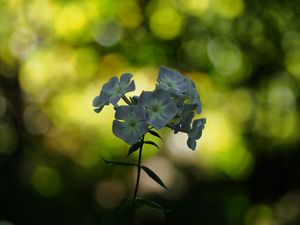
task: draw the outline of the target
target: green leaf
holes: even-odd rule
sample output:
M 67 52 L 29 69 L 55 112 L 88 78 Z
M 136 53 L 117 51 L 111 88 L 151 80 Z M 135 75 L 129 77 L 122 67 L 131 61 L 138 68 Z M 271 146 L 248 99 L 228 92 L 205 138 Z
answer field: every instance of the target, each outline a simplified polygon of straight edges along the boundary
M 155 131 L 149 129 L 148 132 L 152 135 L 159 138 L 163 141 L 162 137 Z
M 103 161 L 108 164 L 113 164 L 121 166 L 137 166 L 137 164 L 129 162 L 119 161 L 115 161 L 107 160 L 103 158 Z
M 141 168 L 145 171 L 147 175 L 163 187 L 168 190 L 168 189 L 161 179 L 160 179 L 158 175 L 157 175 L 149 168 L 145 166 L 141 166 Z
M 158 148 L 159 149 L 160 149 L 158 145 L 152 141 L 144 141 L 144 144 L 147 144 L 152 145 Z
M 128 156 L 139 149 L 141 147 L 142 143 L 140 142 L 138 142 L 130 146 L 127 156 Z
M 105 225 L 126 225 L 132 215 L 134 206 L 134 202 L 133 202 L 132 198 L 128 198 L 130 199 L 126 199 L 122 200 L 122 201 L 118 207 L 105 218 L 102 224 Z
M 137 199 L 136 197 L 136 201 L 141 204 L 157 209 L 162 211 L 167 212 L 172 211 L 169 209 L 165 209 L 157 203 L 153 201 L 146 199 L 138 197 Z

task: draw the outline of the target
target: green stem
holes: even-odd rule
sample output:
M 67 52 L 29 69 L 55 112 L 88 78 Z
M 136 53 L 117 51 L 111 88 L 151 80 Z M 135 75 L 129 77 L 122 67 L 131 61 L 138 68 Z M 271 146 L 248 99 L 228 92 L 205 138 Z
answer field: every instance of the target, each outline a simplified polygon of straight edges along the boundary
M 132 103 L 124 94 L 122 98 L 128 105 L 132 105 Z
M 144 141 L 144 134 L 142 137 L 141 143 L 142 143 L 140 148 L 139 151 L 138 161 L 137 168 L 137 177 L 135 189 L 133 197 L 133 201 L 135 202 L 135 199 L 136 201 L 139 185 L 140 180 L 141 166 L 142 152 Z

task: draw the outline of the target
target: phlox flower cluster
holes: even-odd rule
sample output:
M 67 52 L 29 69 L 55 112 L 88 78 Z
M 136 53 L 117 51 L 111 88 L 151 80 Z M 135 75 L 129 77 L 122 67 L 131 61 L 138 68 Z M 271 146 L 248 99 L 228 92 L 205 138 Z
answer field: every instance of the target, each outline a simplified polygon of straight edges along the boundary
M 103 85 L 99 95 L 94 98 L 93 103 L 95 112 L 99 113 L 105 105 L 112 104 L 116 110 L 112 128 L 114 134 L 130 145 L 137 143 L 149 130 L 154 128 L 159 130 L 165 127 L 172 129 L 174 133 L 183 132 L 187 134 L 187 146 L 194 151 L 196 147 L 196 142 L 201 136 L 206 122 L 206 118 L 195 119 L 196 114 L 202 113 L 202 107 L 199 96 L 194 83 L 189 77 L 183 77 L 178 71 L 161 66 L 159 70 L 155 91 L 144 91 L 138 96 L 133 96 L 128 99 L 125 94 L 135 90 L 135 83 L 132 79 L 132 74 L 126 73 L 121 75 L 120 79 L 117 77 L 112 77 L 108 82 Z M 121 97 L 128 105 L 117 105 Z

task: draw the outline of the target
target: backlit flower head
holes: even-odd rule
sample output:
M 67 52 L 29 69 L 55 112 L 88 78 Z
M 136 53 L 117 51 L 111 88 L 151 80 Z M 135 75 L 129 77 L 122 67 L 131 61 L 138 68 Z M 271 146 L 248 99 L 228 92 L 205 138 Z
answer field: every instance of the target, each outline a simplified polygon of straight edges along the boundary
M 130 145 L 132 145 L 142 140 L 142 136 L 148 132 L 155 136 L 155 132 L 150 130 L 154 128 L 158 130 L 164 127 L 172 129 L 175 133 L 182 132 L 186 133 L 188 137 L 187 142 L 188 147 L 194 150 L 196 147 L 196 142 L 201 136 L 207 119 L 195 119 L 195 113 L 200 114 L 202 110 L 199 94 L 193 81 L 188 77 L 183 77 L 178 71 L 161 66 L 159 70 L 155 91 L 142 91 L 141 96 L 129 96 L 129 99 L 125 95 L 126 93 L 135 90 L 135 84 L 132 79 L 132 75 L 128 73 L 123 74 L 120 78 L 112 77 L 108 82 L 104 84 L 99 95 L 94 98 L 93 103 L 96 112 L 100 112 L 104 106 L 111 103 L 116 111 L 113 123 L 113 133 Z M 117 105 L 118 101 L 122 98 L 128 106 L 121 106 Z
M 158 90 L 151 92 L 147 92 L 143 91 L 139 99 L 138 104 L 138 105 L 142 106 L 145 110 L 146 118 L 147 122 L 152 126 L 157 129 L 160 129 L 169 123 L 170 120 L 176 115 L 177 111 L 177 107 L 170 97 L 167 91 L 163 90 Z
M 156 89 L 160 89 L 168 91 L 170 95 L 176 97 L 184 95 L 184 93 L 188 90 L 189 86 L 189 84 L 185 82 L 183 77 L 178 71 L 170 69 L 166 67 L 161 66 L 159 70 Z
M 120 80 L 116 77 L 112 77 L 108 82 L 104 84 L 99 95 L 94 98 L 93 105 L 95 109 L 96 112 L 100 112 L 104 106 L 109 104 L 110 103 L 114 105 L 114 107 L 121 98 L 122 98 L 125 93 L 130 92 L 135 90 L 135 84 L 133 80 L 131 82 L 132 74 L 126 73 L 121 75 Z
M 116 111 L 115 116 L 116 120 L 113 121 L 113 133 L 118 137 L 122 139 L 127 143 L 131 145 L 137 142 L 143 134 L 144 135 L 148 130 L 148 126 L 146 121 L 144 109 L 138 106 L 129 105 L 131 106 L 124 106 L 116 107 Z

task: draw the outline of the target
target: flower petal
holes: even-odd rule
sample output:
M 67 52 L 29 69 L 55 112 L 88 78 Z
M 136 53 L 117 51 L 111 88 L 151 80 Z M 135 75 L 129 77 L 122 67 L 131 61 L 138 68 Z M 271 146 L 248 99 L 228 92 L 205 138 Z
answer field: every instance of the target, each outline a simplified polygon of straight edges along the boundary
M 139 132 L 132 128 L 130 128 L 126 122 L 121 122 L 117 120 L 114 120 L 113 123 L 113 131 L 114 135 L 115 135 L 123 140 L 130 145 L 135 144 L 143 134 L 140 134 Z
M 162 111 L 161 115 L 165 118 L 169 120 L 171 120 L 177 113 L 177 108 L 176 104 L 172 101 L 169 101 L 169 102 L 161 106 L 162 107 Z
M 192 131 L 188 134 L 188 137 L 194 139 L 199 139 L 202 135 L 202 131 L 204 128 L 206 121 L 206 119 L 204 118 L 202 119 L 194 120 L 193 123 Z
M 162 128 L 163 127 L 168 124 L 169 120 L 162 117 L 159 113 L 155 113 L 149 110 L 146 110 L 146 116 L 147 122 L 151 125 L 156 129 L 158 130 Z
M 146 91 L 142 91 L 142 92 L 139 98 L 138 104 L 144 107 L 146 107 L 153 98 L 153 92 Z
M 194 112 L 190 112 L 184 119 L 181 124 L 181 131 L 184 132 L 190 132 L 191 128 L 191 123 L 194 116 Z
M 157 129 L 161 129 L 164 126 L 168 124 L 171 119 L 177 114 L 177 107 L 175 103 L 173 102 L 168 93 L 164 90 L 156 90 L 152 92 L 142 92 L 142 93 L 139 99 L 139 105 L 140 105 L 146 109 L 146 118 L 148 123 Z
M 147 123 L 145 119 L 145 113 L 142 107 L 130 105 L 131 106 L 121 106 L 116 108 L 115 118 L 119 120 L 115 120 L 114 119 L 113 126 L 113 133 L 118 137 L 125 141 L 127 143 L 131 145 L 137 142 L 140 138 L 143 135 L 148 132 L 148 127 Z M 124 120 L 122 121 L 118 121 L 120 120 Z
M 126 131 L 126 124 L 125 122 L 121 122 L 117 120 L 114 120 L 113 123 L 112 129 L 115 136 L 116 136 L 122 139 L 126 142 L 127 142 L 126 139 L 126 135 L 124 131 Z
M 126 88 L 124 88 L 123 92 L 124 94 L 128 92 L 134 91 L 135 89 L 135 82 L 133 81 L 132 80 Z
M 130 106 L 127 106 L 126 105 L 122 106 L 116 107 L 115 118 L 119 120 L 127 120 L 128 118 L 132 118 L 132 110 Z
M 129 84 L 130 81 L 133 75 L 129 73 L 125 73 L 121 75 L 120 79 L 120 83 L 125 84 L 125 85 Z
M 132 108 L 132 112 L 135 119 L 139 122 L 145 122 L 146 118 L 144 109 L 142 107 L 138 106 L 131 106 Z
M 119 83 L 119 79 L 115 76 L 111 78 L 108 82 L 103 85 L 102 90 L 103 92 L 107 93 L 111 93 L 111 90 L 115 88 L 118 84 Z
M 97 107 L 101 105 L 102 105 L 102 101 L 100 97 L 101 96 L 96 96 L 93 100 L 92 106 L 93 105 L 95 107 Z
M 196 144 L 196 140 L 188 138 L 187 140 L 187 144 L 190 149 L 195 150 L 197 142 Z
M 101 94 L 97 96 L 93 99 L 93 103 L 92 103 L 95 108 L 94 111 L 98 113 L 102 110 L 105 105 L 108 105 L 108 102 L 106 101 L 105 100 Z
M 158 76 L 158 81 L 169 80 L 169 79 L 176 80 L 180 80 L 182 79 L 182 75 L 177 71 L 163 66 L 160 66 Z
M 121 94 L 116 94 L 112 95 L 109 99 L 110 103 L 114 105 L 115 106 L 116 106 L 118 101 L 122 98 L 122 94 L 120 93 Z

